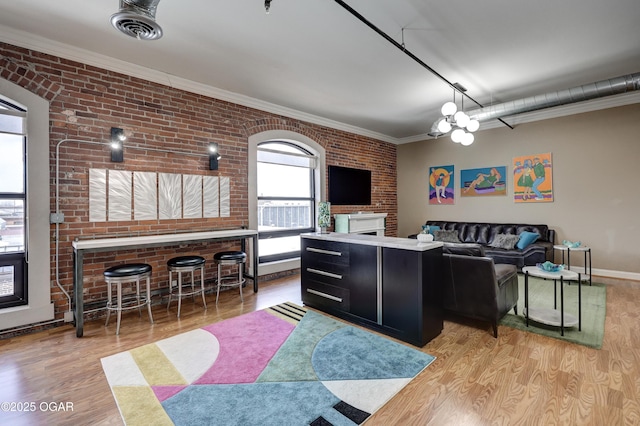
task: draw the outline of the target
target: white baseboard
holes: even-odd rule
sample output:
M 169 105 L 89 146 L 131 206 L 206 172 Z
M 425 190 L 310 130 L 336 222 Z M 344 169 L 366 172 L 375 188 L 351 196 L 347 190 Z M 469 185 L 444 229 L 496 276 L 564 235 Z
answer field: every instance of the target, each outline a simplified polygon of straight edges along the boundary
M 54 304 L 50 302 L 43 306 L 36 306 L 26 305 L 3 309 L 0 313 L 0 329 L 4 330 L 34 324 L 51 321 L 54 321 Z
M 610 278 L 622 279 L 629 280 L 640 281 L 640 273 L 621 271 L 601 269 L 592 268 L 592 276 L 600 276 Z M 582 274 L 586 273 L 583 267 L 572 267 L 571 270 Z

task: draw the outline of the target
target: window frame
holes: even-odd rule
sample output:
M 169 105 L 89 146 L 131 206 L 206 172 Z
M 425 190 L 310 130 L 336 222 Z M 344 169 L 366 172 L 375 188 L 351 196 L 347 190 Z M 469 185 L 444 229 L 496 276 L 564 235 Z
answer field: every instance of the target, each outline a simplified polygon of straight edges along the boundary
M 25 213 L 27 232 L 28 261 L 26 266 L 28 281 L 28 304 L 0 310 L 0 329 L 7 329 L 55 320 L 55 308 L 58 303 L 53 301 L 52 296 L 53 251 L 51 241 L 51 226 L 49 222 L 51 205 L 51 163 L 52 143 L 50 132 L 50 105 L 48 100 L 24 87 L 0 77 L 0 97 L 28 111 L 27 130 L 27 162 L 26 166 L 28 207 Z M 58 276 L 56 271 L 55 284 L 62 289 Z
M 23 213 L 23 228 L 22 232 L 23 246 L 22 250 L 18 250 L 4 253 L 0 253 L 0 267 L 9 267 L 13 268 L 13 289 L 12 294 L 4 296 L 0 296 L 0 310 L 28 304 L 28 290 L 27 257 L 28 250 L 27 205 L 28 198 L 27 193 L 27 140 L 26 131 L 27 111 L 4 97 L 0 97 L 0 114 L 13 116 L 22 118 L 22 133 L 0 131 L 0 133 L 5 135 L 18 136 L 22 139 L 22 151 L 21 155 L 24 166 L 22 173 L 22 192 L 0 192 L 0 201 L 5 200 L 18 200 L 22 201 Z
M 315 177 L 315 170 L 318 165 L 318 161 L 313 161 L 313 165 L 308 168 L 310 189 L 309 187 L 309 197 L 291 196 L 263 196 L 257 195 L 256 199 L 258 210 L 261 201 L 279 201 L 283 202 L 290 201 L 304 201 L 309 202 L 310 207 L 310 226 L 306 227 L 274 230 L 260 230 L 258 224 L 258 245 L 263 240 L 286 237 L 297 236 L 303 233 L 314 232 L 317 226 L 316 221 L 316 203 L 317 183 Z M 301 156 L 315 157 L 303 144 L 288 140 L 277 140 L 271 140 L 263 141 L 257 144 L 257 150 L 261 150 L 261 145 L 265 151 L 274 151 L 264 147 L 275 144 L 280 144 L 291 147 L 300 152 Z M 258 264 L 287 260 L 300 257 L 300 250 L 267 255 L 259 255 Z M 294 153 L 283 153 L 294 156 L 297 155 Z M 282 163 L 271 163 L 276 164 L 287 165 Z M 261 161 L 257 160 L 256 166 Z
M 315 204 L 316 209 L 319 202 L 324 200 L 326 196 L 326 183 L 327 179 L 326 166 L 326 149 L 318 142 L 305 134 L 299 133 L 299 129 L 291 130 L 284 128 L 258 131 L 248 136 L 248 162 L 247 166 L 248 172 L 248 224 L 249 228 L 257 231 L 258 223 L 257 212 L 257 145 L 261 142 L 272 140 L 287 140 L 292 141 L 303 146 L 315 155 L 317 160 L 314 176 L 317 190 Z M 300 257 L 287 260 L 255 264 L 249 260 L 247 264 L 247 272 L 263 276 L 277 274 L 287 271 L 295 270 L 300 268 Z M 249 250 L 253 250 L 253 245 L 249 244 Z M 319 231 L 319 227 L 315 231 Z

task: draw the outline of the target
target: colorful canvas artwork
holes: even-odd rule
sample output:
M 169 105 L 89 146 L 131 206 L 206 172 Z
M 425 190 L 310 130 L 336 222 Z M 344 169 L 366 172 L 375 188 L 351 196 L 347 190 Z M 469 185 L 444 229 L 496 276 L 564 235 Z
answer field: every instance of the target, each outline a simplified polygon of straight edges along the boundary
M 552 202 L 554 198 L 553 191 L 552 161 L 551 153 L 542 153 L 544 154 L 527 155 L 513 158 L 514 188 L 514 202 L 519 203 L 546 202 Z
M 454 204 L 455 198 L 454 175 L 454 165 L 449 165 L 447 166 L 438 166 L 430 168 L 429 181 L 429 204 L 442 205 L 442 204 L 449 205 Z
M 506 177 L 506 166 L 497 166 L 463 170 L 460 171 L 460 196 L 488 196 L 499 195 L 506 196 L 507 192 Z

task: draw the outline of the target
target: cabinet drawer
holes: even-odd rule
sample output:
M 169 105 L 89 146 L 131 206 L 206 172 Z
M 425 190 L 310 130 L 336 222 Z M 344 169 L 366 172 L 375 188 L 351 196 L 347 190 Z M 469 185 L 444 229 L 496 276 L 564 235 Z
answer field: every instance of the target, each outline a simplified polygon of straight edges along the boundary
M 311 263 L 303 262 L 301 273 L 303 280 L 308 280 L 327 284 L 338 287 L 346 287 L 348 283 L 347 276 L 348 272 L 348 268 L 344 267 L 334 266 L 330 268 L 325 267 L 328 265 L 314 265 Z
M 310 306 L 315 306 L 326 307 L 343 311 L 348 312 L 350 308 L 350 299 L 349 290 L 347 289 L 312 280 L 308 280 L 306 285 L 302 287 L 302 301 Z
M 323 264 L 334 265 L 340 265 L 349 266 L 349 248 L 347 244 L 341 243 L 307 239 L 303 239 L 302 244 L 302 257 L 315 265 Z

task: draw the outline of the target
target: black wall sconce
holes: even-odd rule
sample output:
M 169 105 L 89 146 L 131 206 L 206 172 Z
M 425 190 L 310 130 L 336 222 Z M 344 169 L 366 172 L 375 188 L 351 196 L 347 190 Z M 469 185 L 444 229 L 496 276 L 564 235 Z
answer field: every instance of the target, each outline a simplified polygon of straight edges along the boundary
M 123 162 L 124 158 L 123 151 L 123 143 L 126 137 L 122 128 L 111 127 L 111 144 L 110 142 L 111 149 L 111 162 Z
M 210 142 L 208 150 L 209 150 L 209 170 L 218 170 L 218 161 L 222 158 L 220 154 L 219 155 L 218 144 L 214 142 Z

